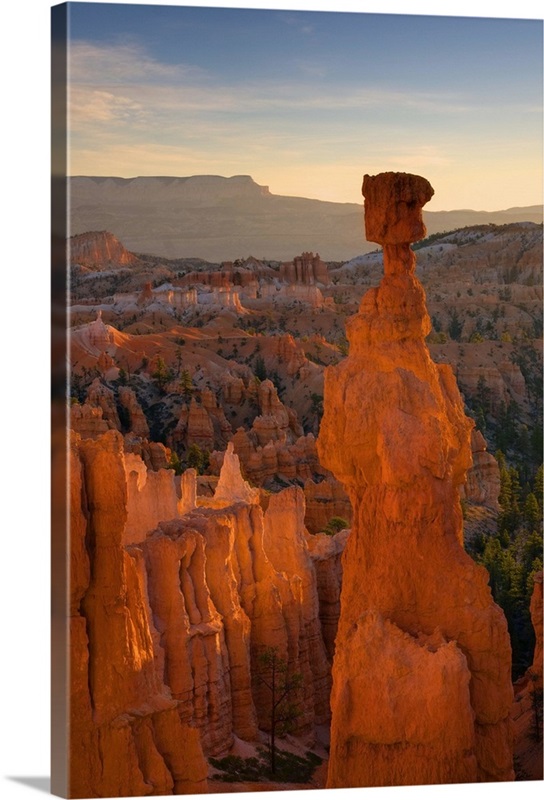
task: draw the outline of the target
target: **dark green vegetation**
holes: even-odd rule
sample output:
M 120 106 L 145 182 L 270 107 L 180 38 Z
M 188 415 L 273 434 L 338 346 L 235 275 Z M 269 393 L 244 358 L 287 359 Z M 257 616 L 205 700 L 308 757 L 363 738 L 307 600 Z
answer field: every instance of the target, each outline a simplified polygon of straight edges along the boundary
M 348 521 L 341 517 L 335 516 L 331 517 L 323 531 L 326 535 L 333 536 L 337 533 L 342 530 L 351 527 Z
M 519 479 L 519 470 L 513 466 L 508 466 L 503 454 L 499 451 L 497 455 L 499 461 L 501 476 L 500 512 L 496 534 L 477 536 L 467 547 L 468 552 L 489 571 L 490 578 L 489 583 L 494 598 L 504 611 L 507 620 L 512 646 L 512 670 L 514 679 L 520 677 L 532 663 L 534 644 L 534 633 L 529 610 L 534 576 L 542 567 L 542 465 L 536 472 L 533 479 L 522 486 Z
M 276 735 L 282 735 L 290 733 L 294 730 L 301 711 L 296 701 L 297 695 L 303 684 L 303 674 L 291 672 L 285 659 L 280 657 L 278 647 L 265 647 L 258 657 L 257 683 L 265 688 L 268 693 L 269 725 L 269 759 L 270 773 L 275 776 L 277 772 L 278 764 L 276 742 Z
M 282 750 L 276 749 L 276 764 L 275 773 L 271 771 L 269 755 L 266 750 L 258 748 L 256 757 L 246 758 L 231 755 L 221 759 L 210 758 L 211 765 L 221 772 L 212 775 L 213 779 L 226 782 L 251 781 L 258 782 L 271 780 L 282 783 L 307 783 L 311 778 L 317 766 L 322 763 L 322 759 L 314 753 L 308 751 L 304 757 Z
M 513 655 L 513 679 L 519 678 L 532 663 L 534 636 L 529 609 L 535 573 L 542 569 L 543 558 L 542 515 L 543 510 L 542 431 L 543 371 L 541 353 L 535 342 L 520 334 L 512 338 L 510 359 L 520 368 L 527 391 L 522 405 L 511 397 L 499 402 L 483 376 L 479 379 L 474 392 L 464 391 L 468 414 L 474 418 L 477 427 L 485 436 L 489 451 L 494 454 L 499 464 L 501 487 L 499 498 L 500 511 L 495 531 L 485 534 L 481 533 L 466 543 L 467 550 L 475 560 L 484 565 L 490 573 L 490 587 L 494 598 L 504 611 L 510 632 Z M 535 331 L 541 336 L 541 324 L 535 321 Z
M 534 644 L 534 633 L 529 609 L 535 574 L 542 569 L 542 502 L 538 503 L 535 494 L 526 487 L 525 492 L 519 484 L 517 469 L 504 467 L 501 471 L 502 501 L 497 534 L 477 537 L 467 548 L 476 561 L 486 567 L 490 576 L 489 583 L 494 599 L 503 610 L 507 620 L 512 646 L 512 675 L 514 680 L 521 676 L 532 663 Z

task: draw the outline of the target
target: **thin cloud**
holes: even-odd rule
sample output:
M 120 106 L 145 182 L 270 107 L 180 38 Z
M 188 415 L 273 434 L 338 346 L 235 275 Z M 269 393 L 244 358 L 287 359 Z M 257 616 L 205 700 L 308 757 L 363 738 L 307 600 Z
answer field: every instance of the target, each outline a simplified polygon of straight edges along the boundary
M 203 113 L 302 113 L 314 110 L 325 113 L 346 110 L 385 110 L 394 116 L 404 109 L 429 114 L 455 115 L 494 111 L 488 106 L 482 107 L 478 101 L 458 95 L 422 92 L 405 93 L 377 86 L 355 87 L 351 85 L 324 85 L 320 80 L 327 74 L 318 62 L 299 61 L 300 71 L 312 80 L 281 82 L 268 81 L 225 84 L 203 70 L 188 64 L 164 64 L 148 56 L 142 48 L 135 45 L 126 45 L 118 48 L 78 42 L 70 49 L 70 84 L 75 108 L 79 109 L 79 118 L 83 119 L 82 109 L 87 104 L 80 97 L 92 87 L 93 91 L 113 95 L 121 107 L 125 101 L 149 115 L 166 115 L 186 112 Z M 495 111 L 504 112 L 504 104 Z
M 226 85 L 214 81 L 204 71 L 185 64 L 163 64 L 145 55 L 141 48 L 135 46 L 105 47 L 79 42 L 70 49 L 70 99 L 75 121 L 89 119 L 117 119 L 123 107 L 150 116 L 190 112 L 264 113 L 316 111 L 320 112 L 365 109 L 409 109 L 434 113 L 455 114 L 471 112 L 475 109 L 457 97 L 448 97 L 443 94 L 408 93 L 374 88 L 360 88 L 346 87 L 336 90 L 315 81 L 242 83 L 235 85 Z M 301 62 L 301 68 L 315 78 L 324 77 L 319 65 Z
M 75 91 L 71 92 L 69 105 L 72 124 L 76 126 L 97 123 L 131 122 L 137 119 L 141 119 L 145 116 L 142 104 L 124 96 L 105 91 L 80 88 Z
M 76 84 L 117 84 L 121 83 L 136 84 L 143 82 L 172 84 L 182 80 L 202 80 L 209 77 L 205 70 L 193 65 L 183 64 L 166 64 L 153 58 L 140 46 L 135 44 L 113 45 L 97 45 L 79 40 L 71 45 L 69 51 L 69 82 Z

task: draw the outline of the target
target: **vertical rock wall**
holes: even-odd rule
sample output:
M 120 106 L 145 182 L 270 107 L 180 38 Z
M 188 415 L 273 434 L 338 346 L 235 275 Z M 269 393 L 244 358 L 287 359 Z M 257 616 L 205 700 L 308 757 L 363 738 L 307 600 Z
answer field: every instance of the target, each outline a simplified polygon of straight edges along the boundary
M 424 340 L 430 329 L 424 291 L 415 275 L 415 257 L 408 244 L 425 235 L 420 208 L 434 193 L 426 179 L 404 174 L 388 173 L 364 179 L 366 238 L 383 244 L 385 275 L 380 285 L 364 294 L 358 315 L 348 320 L 349 357 L 338 366 L 328 368 L 325 375 L 324 415 L 317 446 L 321 462 L 344 484 L 353 505 L 352 530 L 344 553 L 340 620 L 333 667 L 332 722 L 328 786 L 334 787 L 512 780 L 510 646 L 504 614 L 492 601 L 486 570 L 474 563 L 463 549 L 459 488 L 471 463 L 470 438 L 472 423 L 464 416 L 463 403 L 450 367 L 432 362 Z
M 121 433 L 111 430 L 95 439 L 74 435 L 71 453 L 71 617 L 70 621 L 71 691 L 70 755 L 72 768 L 71 795 L 79 797 L 198 793 L 207 789 L 207 765 L 203 755 L 225 755 L 237 737 L 256 742 L 259 728 L 267 730 L 270 720 L 268 690 L 258 681 L 259 655 L 264 647 L 276 647 L 291 672 L 303 673 L 305 683 L 294 700 L 300 707 L 296 734 L 313 736 L 313 725 L 329 720 L 330 669 L 320 626 L 316 575 L 306 542 L 304 492 L 291 488 L 271 498 L 265 515 L 252 493 L 246 499 L 236 456 L 226 461 L 219 507 L 194 507 L 190 496 L 185 508 L 177 501 L 172 471 L 148 472 L 138 456 L 124 453 Z M 194 495 L 194 473 L 183 482 L 186 495 Z
M 176 702 L 157 668 L 154 627 L 147 599 L 140 550 L 130 552 L 122 546 L 127 516 L 127 495 L 122 436 L 116 431 L 110 431 L 98 439 L 73 440 L 71 454 L 71 584 L 70 655 L 70 761 L 69 791 L 71 797 L 93 797 L 202 792 L 207 790 L 207 770 L 197 730 L 182 723 Z

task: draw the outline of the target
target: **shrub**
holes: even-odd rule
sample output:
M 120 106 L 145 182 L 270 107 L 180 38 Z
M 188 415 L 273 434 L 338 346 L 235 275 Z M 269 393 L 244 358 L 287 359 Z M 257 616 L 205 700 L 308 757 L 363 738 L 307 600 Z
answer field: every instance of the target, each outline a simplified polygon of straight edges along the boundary
M 332 536 L 344 529 L 349 527 L 349 522 L 343 518 L 336 516 L 330 519 L 323 531 L 326 534 Z

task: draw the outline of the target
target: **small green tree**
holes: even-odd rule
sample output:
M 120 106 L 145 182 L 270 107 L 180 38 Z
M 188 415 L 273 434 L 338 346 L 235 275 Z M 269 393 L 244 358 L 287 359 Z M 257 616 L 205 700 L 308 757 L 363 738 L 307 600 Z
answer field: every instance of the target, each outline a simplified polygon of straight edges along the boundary
M 349 522 L 343 518 L 338 516 L 333 516 L 335 517 L 330 518 L 326 526 L 322 532 L 328 535 L 332 536 L 344 529 L 349 527 Z
M 174 377 L 171 369 L 167 367 L 163 359 L 159 356 L 156 363 L 156 368 L 151 377 L 156 382 L 157 386 L 162 393 L 166 384 Z
M 542 513 L 539 507 L 536 496 L 531 492 L 526 497 L 523 508 L 523 517 L 526 525 L 529 530 L 536 530 L 541 523 L 542 517 Z
M 534 493 L 540 508 L 542 510 L 544 498 L 544 472 L 543 465 L 540 465 L 536 473 L 534 484 Z
M 261 381 L 264 381 L 267 377 L 267 372 L 265 364 L 263 357 L 259 355 L 256 357 L 253 371 L 255 376 Z
M 461 337 L 463 329 L 463 323 L 456 309 L 454 309 L 449 311 L 449 315 L 450 319 L 448 325 L 448 333 L 451 339 L 455 341 L 459 341 Z
M 264 648 L 258 657 L 258 669 L 257 678 L 259 682 L 267 688 L 270 693 L 270 733 L 269 748 L 271 773 L 274 774 L 276 769 L 276 735 L 283 735 L 293 730 L 296 722 L 301 713 L 301 709 L 293 699 L 293 695 L 303 686 L 303 676 L 299 673 L 290 673 L 287 662 L 279 654 L 278 646 Z
M 181 371 L 182 355 L 182 351 L 180 347 L 177 347 L 175 353 L 177 367 L 177 371 L 176 373 L 179 378 Z
M 185 369 L 181 371 L 180 378 L 180 382 L 181 392 L 186 400 L 190 399 L 193 393 L 194 389 L 192 378 L 188 370 Z
M 209 465 L 209 452 L 200 448 L 197 444 L 192 444 L 187 451 L 186 464 L 187 468 L 194 468 L 198 474 L 203 474 Z
M 169 468 L 174 470 L 176 475 L 181 475 L 183 471 L 183 467 L 180 460 L 178 455 L 175 450 L 172 450 L 169 460 Z

